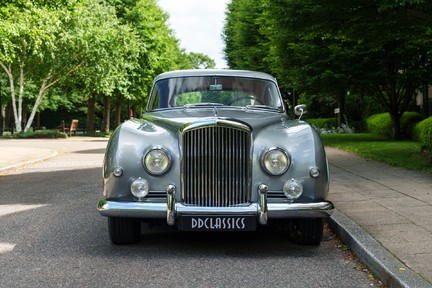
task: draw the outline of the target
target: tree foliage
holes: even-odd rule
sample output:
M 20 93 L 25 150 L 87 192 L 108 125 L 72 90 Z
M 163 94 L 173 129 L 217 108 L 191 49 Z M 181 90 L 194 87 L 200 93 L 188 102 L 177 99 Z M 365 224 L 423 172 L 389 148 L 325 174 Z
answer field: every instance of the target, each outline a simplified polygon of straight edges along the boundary
M 250 5 L 260 6 L 253 22 L 258 28 L 250 29 L 254 35 L 267 35 L 260 38 L 260 47 L 267 47 L 260 50 L 260 59 L 266 59 L 270 71 L 277 76 L 283 88 L 291 87 L 309 94 L 325 93 L 338 95 L 341 100 L 348 90 L 357 90 L 370 95 L 383 110 L 391 113 L 393 126 L 393 137 L 400 138 L 400 118 L 414 98 L 417 89 L 432 79 L 431 55 L 432 39 L 432 3 L 424 0 L 401 0 L 397 1 L 381 0 L 356 0 L 352 1 L 336 0 L 265 0 L 260 4 L 253 0 L 233 0 L 229 7 L 225 32 L 226 47 L 236 47 L 237 51 L 225 50 L 230 63 L 239 63 L 245 59 L 244 55 L 250 55 L 255 51 L 246 40 L 251 38 L 241 38 L 237 36 L 239 29 L 230 29 L 234 26 L 245 25 L 248 15 L 242 10 Z M 248 68 L 260 68 L 259 62 L 246 60 L 249 64 L 241 64 Z M 237 14 L 237 19 L 230 18 L 231 13 Z
M 156 0 L 63 0 L 59 1 L 43 0 L 37 1 L 15 0 L 4 0 L 0 5 L 0 72 L 7 76 L 14 114 L 16 131 L 28 130 L 37 111 L 45 107 L 57 106 L 49 101 L 71 105 L 77 101 L 88 100 L 95 101 L 98 97 L 105 98 L 106 107 L 105 112 L 109 114 L 109 98 L 117 98 L 117 108 L 121 108 L 121 99 L 142 102 L 146 99 L 154 77 L 158 74 L 167 70 L 193 68 L 210 68 L 215 66 L 214 61 L 205 55 L 197 53 L 187 53 L 179 47 L 179 43 L 166 23 L 169 16 L 157 5 Z M 23 129 L 22 125 L 22 115 L 29 109 L 30 114 Z M 50 95 L 49 99 L 44 99 L 44 95 Z M 105 114 L 108 124 L 110 116 Z
M 225 53 L 228 66 L 233 69 L 247 69 L 265 71 L 269 72 L 265 59 L 268 53 L 266 45 L 268 40 L 265 34 L 261 32 L 262 24 L 260 17 L 263 12 L 262 0 L 235 0 L 228 4 L 228 8 L 226 14 L 226 20 L 223 32 L 223 38 L 225 42 Z
M 21 131 L 22 104 L 24 95 L 24 89 L 27 70 L 32 70 L 42 73 L 32 79 L 34 81 L 39 82 L 41 86 L 39 94 L 44 93 L 45 89 L 51 85 L 53 80 L 53 72 L 47 71 L 41 72 L 47 66 L 46 63 L 50 62 L 50 54 L 46 52 L 52 49 L 56 46 L 56 38 L 60 35 L 61 29 L 60 20 L 64 15 L 63 11 L 59 11 L 48 8 L 44 6 L 37 6 L 28 1 L 18 6 L 10 4 L 1 7 L 1 12 L 0 33 L 1 44 L 0 49 L 0 66 L 8 77 L 16 127 L 16 131 Z M 16 85 L 19 89 L 16 96 Z M 36 102 L 42 97 L 37 96 Z

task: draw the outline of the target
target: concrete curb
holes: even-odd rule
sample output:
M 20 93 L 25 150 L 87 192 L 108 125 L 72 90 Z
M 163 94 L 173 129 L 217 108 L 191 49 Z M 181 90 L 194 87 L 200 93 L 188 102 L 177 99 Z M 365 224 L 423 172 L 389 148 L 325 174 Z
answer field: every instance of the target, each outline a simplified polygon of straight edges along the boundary
M 52 158 L 58 155 L 58 151 L 52 151 L 52 152 L 50 155 L 43 157 L 21 162 L 11 165 L 3 167 L 0 167 L 0 173 L 3 172 L 9 171 L 10 170 L 14 170 L 24 166 L 38 162 L 44 161 L 48 159 Z
M 351 250 L 359 259 L 363 264 L 367 265 L 368 269 L 388 287 L 425 288 L 432 287 L 430 283 L 426 281 L 390 253 L 364 230 L 358 225 L 344 214 L 335 209 L 332 215 L 329 219 L 331 229 L 340 237 L 341 241 L 349 246 Z

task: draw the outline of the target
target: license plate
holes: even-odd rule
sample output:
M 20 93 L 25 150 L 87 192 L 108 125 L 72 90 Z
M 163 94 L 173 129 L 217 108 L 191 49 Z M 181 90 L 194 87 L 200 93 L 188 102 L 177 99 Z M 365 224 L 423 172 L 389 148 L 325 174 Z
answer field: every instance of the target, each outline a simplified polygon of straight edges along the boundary
M 251 215 L 237 216 L 218 216 L 210 215 L 212 216 L 202 215 L 181 215 L 179 221 L 179 226 L 180 230 L 187 231 L 254 231 L 256 228 L 256 217 Z

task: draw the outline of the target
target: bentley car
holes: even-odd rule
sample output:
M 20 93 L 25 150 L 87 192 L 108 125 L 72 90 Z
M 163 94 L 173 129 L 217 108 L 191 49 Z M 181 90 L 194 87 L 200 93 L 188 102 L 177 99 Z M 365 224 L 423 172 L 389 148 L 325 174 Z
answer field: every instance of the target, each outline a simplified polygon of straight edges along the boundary
M 155 79 L 143 117 L 126 121 L 113 133 L 107 146 L 103 168 L 103 198 L 97 205 L 99 213 L 108 218 L 108 232 L 113 244 L 131 244 L 141 240 L 141 222 L 166 224 L 184 231 L 253 231 L 264 225 L 274 225 L 287 231 L 287 238 L 296 243 L 308 245 L 320 245 L 323 233 L 323 218 L 328 217 L 334 205 L 327 200 L 329 185 L 328 163 L 320 137 L 312 127 L 300 120 L 305 105 L 296 106 L 296 120 L 288 115 L 276 81 L 272 76 L 260 72 L 228 70 L 203 70 L 166 71 Z

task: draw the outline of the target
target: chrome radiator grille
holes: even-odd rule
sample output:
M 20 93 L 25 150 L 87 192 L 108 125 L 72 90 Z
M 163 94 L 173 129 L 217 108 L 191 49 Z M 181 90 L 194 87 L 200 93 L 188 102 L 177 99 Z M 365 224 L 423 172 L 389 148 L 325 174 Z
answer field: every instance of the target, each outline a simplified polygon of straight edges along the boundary
M 187 131 L 183 134 L 183 198 L 184 204 L 203 207 L 227 207 L 245 204 L 250 201 L 249 189 L 250 165 L 250 132 L 235 128 L 230 127 L 210 126 L 207 126 Z

